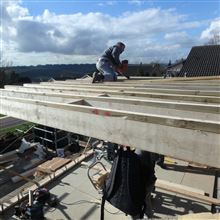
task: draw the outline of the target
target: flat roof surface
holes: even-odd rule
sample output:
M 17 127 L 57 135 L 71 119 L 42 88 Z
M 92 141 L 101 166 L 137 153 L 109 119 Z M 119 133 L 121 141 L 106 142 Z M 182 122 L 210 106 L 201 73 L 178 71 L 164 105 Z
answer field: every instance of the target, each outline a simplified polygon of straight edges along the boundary
M 80 165 L 68 171 L 59 178 L 48 185 L 47 187 L 52 194 L 56 195 L 59 200 L 59 205 L 55 208 L 45 207 L 45 217 L 49 220 L 56 220 L 93 219 L 95 220 L 100 218 L 100 206 L 101 196 L 91 183 L 87 175 L 87 167 Z M 165 162 L 167 166 L 166 170 L 156 165 L 156 175 L 158 179 L 166 180 L 202 190 L 211 195 L 213 194 L 214 180 L 214 171 L 206 168 L 188 166 L 188 163 L 170 158 L 166 158 Z M 152 202 L 154 210 L 154 218 L 170 219 L 174 219 L 182 215 L 192 213 L 211 212 L 211 206 L 189 198 L 156 188 L 156 192 L 152 194 L 153 196 Z M 115 208 L 106 201 L 105 208 L 105 220 L 120 219 L 131 219 L 131 216 L 127 216 L 122 212 Z M 4 218 L 2 219 L 9 220 L 17 219 L 12 215 L 13 209 L 6 211 Z M 108 169 L 110 167 L 103 158 L 102 160 Z M 88 163 L 92 162 L 91 158 Z
M 53 219 L 100 219 L 100 205 L 99 203 L 101 196 L 93 187 L 87 176 L 87 168 L 81 167 L 75 169 L 63 178 L 55 182 L 54 183 L 50 192 L 56 194 L 61 201 L 60 206 L 52 211 L 48 210 L 46 217 Z M 185 162 L 178 161 L 177 164 L 167 164 L 167 169 L 163 169 L 156 165 L 156 175 L 158 179 L 162 179 L 200 189 L 212 195 L 214 184 L 214 174 L 212 171 L 208 172 L 203 169 L 193 168 L 189 168 L 187 163 Z M 156 191 L 153 195 L 152 203 L 155 211 L 154 216 L 156 218 L 168 218 L 191 213 L 210 212 L 212 206 L 197 202 L 182 196 L 178 196 L 177 194 L 156 189 Z M 131 219 L 131 217 L 126 215 L 106 202 L 105 209 L 105 220 L 120 219 Z

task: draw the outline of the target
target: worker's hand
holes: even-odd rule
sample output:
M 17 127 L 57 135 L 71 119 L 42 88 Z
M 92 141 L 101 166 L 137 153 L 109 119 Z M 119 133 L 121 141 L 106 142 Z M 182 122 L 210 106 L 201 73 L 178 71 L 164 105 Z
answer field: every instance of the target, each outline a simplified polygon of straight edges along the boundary
M 123 63 L 122 61 L 122 64 L 117 67 L 117 72 L 121 73 L 122 74 L 126 72 L 127 72 L 128 67 L 128 63 Z

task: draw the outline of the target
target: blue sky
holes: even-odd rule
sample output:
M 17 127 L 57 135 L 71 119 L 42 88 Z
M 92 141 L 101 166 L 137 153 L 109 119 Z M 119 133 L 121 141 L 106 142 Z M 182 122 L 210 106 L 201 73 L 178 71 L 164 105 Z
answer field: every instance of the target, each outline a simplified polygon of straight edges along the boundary
M 2 64 L 9 62 L 13 65 L 27 65 L 50 64 L 62 63 L 66 64 L 73 63 L 95 63 L 98 56 L 107 47 L 119 41 L 126 43 L 126 49 L 122 57 L 128 59 L 130 63 L 168 62 L 171 59 L 174 63 L 176 59 L 185 58 L 188 54 L 192 46 L 202 45 L 207 44 L 214 35 L 219 34 L 220 24 L 220 4 L 218 0 L 202 1 L 195 0 L 177 1 L 179 0 L 161 1 L 152 0 L 144 1 L 135 0 L 125 1 L 83 1 L 65 0 L 61 1 L 49 0 L 24 0 L 5 1 L 1 1 L 1 60 Z

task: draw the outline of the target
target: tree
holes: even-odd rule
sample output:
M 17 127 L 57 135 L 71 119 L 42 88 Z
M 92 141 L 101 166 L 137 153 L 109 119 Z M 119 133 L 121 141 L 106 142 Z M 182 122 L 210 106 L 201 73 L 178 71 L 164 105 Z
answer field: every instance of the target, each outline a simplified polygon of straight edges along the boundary
M 183 58 L 179 58 L 181 59 L 176 59 L 175 64 L 178 63 L 180 63 L 184 61 L 186 59 Z
M 14 84 L 19 84 L 27 82 L 31 82 L 31 80 L 27 77 L 28 78 L 23 78 L 19 76 L 12 67 L 12 62 L 4 61 L 1 58 L 0 63 L 1 61 L 0 74 L 0 88 L 2 88 L 7 84 L 11 84 L 16 85 Z
M 136 75 L 143 76 L 144 76 L 144 71 L 143 67 L 142 62 L 141 62 L 138 68 L 138 74 Z
M 220 33 L 216 31 L 212 33 L 214 34 L 213 35 L 209 40 L 207 44 L 208 45 L 220 45 Z
M 171 60 L 169 60 L 168 67 L 170 67 L 172 65 Z

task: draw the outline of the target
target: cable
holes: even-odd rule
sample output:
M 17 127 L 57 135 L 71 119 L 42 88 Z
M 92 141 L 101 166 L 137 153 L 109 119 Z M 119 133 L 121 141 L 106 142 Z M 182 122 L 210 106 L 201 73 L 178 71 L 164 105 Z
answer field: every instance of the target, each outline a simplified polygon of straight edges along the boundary
M 68 205 L 79 205 L 83 203 L 89 203 L 96 204 L 100 205 L 100 202 L 91 201 L 87 200 L 78 200 L 78 201 L 71 203 L 60 202 L 61 204 Z M 109 212 L 107 213 L 115 215 L 120 213 L 122 211 L 119 210 L 115 212 L 110 212 L 108 209 L 104 208 L 106 212 Z
M 58 208 L 54 207 L 48 207 L 48 210 L 45 212 L 50 212 L 51 213 L 53 212 Z
M 111 214 L 115 215 L 120 213 L 122 211 L 118 210 L 117 212 L 111 212 L 109 211 L 105 208 L 104 207 L 105 211 L 106 211 Z
M 68 203 L 62 202 L 59 203 L 66 205 L 78 205 L 84 203 L 88 203 L 99 204 L 101 203 L 97 201 L 97 202 L 90 200 L 92 201 L 86 200 L 79 200 L 72 203 Z

